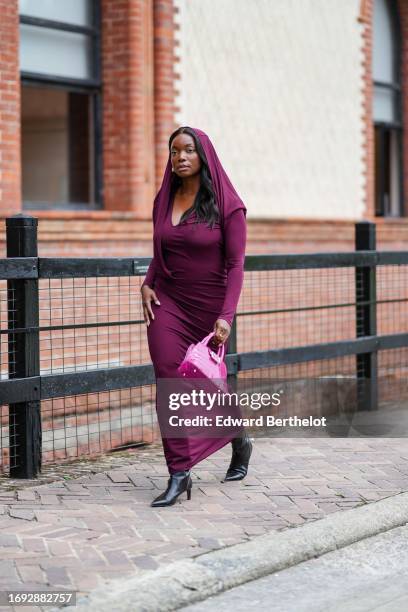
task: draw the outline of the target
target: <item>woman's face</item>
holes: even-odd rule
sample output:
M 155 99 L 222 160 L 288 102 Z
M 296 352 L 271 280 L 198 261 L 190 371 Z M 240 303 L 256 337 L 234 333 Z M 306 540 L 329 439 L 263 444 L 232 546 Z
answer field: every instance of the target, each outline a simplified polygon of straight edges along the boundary
M 186 133 L 181 133 L 174 138 L 171 144 L 170 155 L 172 167 L 175 173 L 181 178 L 194 176 L 200 172 L 201 165 L 201 161 L 195 146 L 194 140 L 192 136 Z

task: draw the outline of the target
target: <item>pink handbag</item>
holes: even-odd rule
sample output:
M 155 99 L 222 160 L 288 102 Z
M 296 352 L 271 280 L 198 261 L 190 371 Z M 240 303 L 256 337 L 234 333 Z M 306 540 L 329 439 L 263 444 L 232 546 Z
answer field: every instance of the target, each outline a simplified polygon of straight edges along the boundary
M 183 376 L 187 378 L 202 378 L 215 379 L 211 381 L 223 391 L 228 392 L 227 379 L 227 367 L 224 361 L 225 347 L 225 343 L 218 347 L 218 351 L 216 353 L 207 346 L 208 341 L 216 334 L 212 332 L 196 344 L 191 344 L 188 348 L 185 356 L 177 371 Z

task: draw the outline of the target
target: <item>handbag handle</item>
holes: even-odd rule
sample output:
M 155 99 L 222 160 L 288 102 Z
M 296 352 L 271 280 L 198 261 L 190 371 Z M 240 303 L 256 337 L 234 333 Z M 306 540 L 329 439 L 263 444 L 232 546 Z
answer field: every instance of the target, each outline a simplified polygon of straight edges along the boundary
M 220 357 L 221 361 L 224 360 L 225 350 L 225 343 L 224 343 L 218 347 L 217 354 Z M 213 331 L 200 341 L 201 344 L 207 345 L 210 339 L 214 336 L 215 336 L 215 332 Z

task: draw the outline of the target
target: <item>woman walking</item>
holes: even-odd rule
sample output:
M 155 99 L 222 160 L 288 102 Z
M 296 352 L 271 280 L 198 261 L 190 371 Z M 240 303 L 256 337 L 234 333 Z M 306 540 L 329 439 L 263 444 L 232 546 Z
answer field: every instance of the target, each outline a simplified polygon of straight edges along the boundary
M 208 136 L 198 128 L 180 127 L 169 138 L 169 156 L 161 187 L 154 201 L 153 213 L 154 235 L 154 255 L 141 288 L 144 318 L 147 326 L 148 344 L 156 378 L 180 378 L 177 370 L 190 344 L 198 342 L 214 330 L 213 347 L 217 348 L 228 340 L 242 287 L 246 240 L 246 208 L 229 179 Z M 192 483 L 190 471 L 193 466 L 230 442 L 233 450 L 231 462 L 224 480 L 240 480 L 246 476 L 252 445 L 246 433 L 239 437 L 227 436 L 220 438 L 171 438 L 162 436 L 163 448 L 170 476 L 167 489 L 151 503 L 152 507 L 172 505 L 185 490 L 190 499 Z

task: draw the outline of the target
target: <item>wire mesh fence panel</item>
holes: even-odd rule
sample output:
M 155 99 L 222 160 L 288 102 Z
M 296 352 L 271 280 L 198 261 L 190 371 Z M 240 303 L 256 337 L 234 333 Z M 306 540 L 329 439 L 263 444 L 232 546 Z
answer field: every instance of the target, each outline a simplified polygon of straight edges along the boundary
M 141 279 L 136 277 L 97 277 L 86 278 L 40 279 L 40 302 L 41 354 L 40 359 L 41 373 L 61 373 L 145 363 L 150 362 L 140 296 L 140 287 Z
M 43 433 L 43 445 L 42 454 L 44 463 L 95 455 L 112 450 L 139 444 L 153 442 L 157 437 L 155 402 L 155 394 L 151 385 L 146 386 L 43 400 L 41 408 Z
M 381 335 L 408 332 L 408 265 L 382 265 L 377 267 L 376 280 L 377 306 L 377 333 Z
M 303 426 L 296 423 L 271 425 L 265 426 L 266 420 L 263 421 L 261 427 L 249 424 L 249 435 L 271 437 L 330 437 L 334 435 L 344 437 L 349 435 L 358 407 L 358 400 L 356 380 L 356 363 L 355 356 L 345 356 L 332 359 L 313 360 L 253 369 L 237 373 L 241 384 L 236 384 L 240 392 L 250 393 L 258 400 L 263 393 L 270 396 L 276 393 L 279 397 L 279 403 L 254 411 L 243 408 L 245 417 L 272 416 L 279 420 L 297 419 L 299 421 L 310 418 L 321 420 L 323 416 L 329 422 L 323 426 Z
M 11 326 L 15 317 L 18 305 L 16 298 L 16 293 L 14 289 L 10 287 L 8 289 L 6 280 L 0 280 L 0 355 L 1 379 L 7 379 L 15 373 L 14 349 L 15 341 L 15 336 L 8 333 L 9 323 Z
M 140 296 L 141 277 L 95 277 L 48 279 L 40 279 L 40 356 L 41 374 L 60 374 L 145 364 L 150 362 Z M 155 384 L 136 387 L 43 400 L 41 408 L 43 435 L 43 462 L 96 454 L 124 446 L 152 441 L 156 432 L 155 397 Z
M 239 305 L 237 321 L 237 334 L 238 352 L 285 348 L 332 342 L 354 338 L 356 333 L 356 294 L 355 271 L 353 267 L 345 268 L 337 268 L 325 269 L 309 269 L 249 271 L 245 275 L 245 282 Z
M 15 465 L 16 461 L 16 450 L 17 440 L 13 440 L 10 447 L 10 430 L 12 430 L 12 424 L 9 420 L 9 407 L 3 404 L 0 408 L 0 473 L 4 472 L 8 472 L 11 466 Z
M 383 265 L 377 267 L 376 289 L 377 293 L 377 331 L 378 335 L 408 333 L 408 265 Z M 401 347 L 393 349 L 378 351 L 379 404 L 393 406 L 398 405 L 406 407 L 408 402 L 408 347 Z
M 380 406 L 400 404 L 398 405 L 408 407 L 408 346 L 395 349 L 383 350 L 378 352 L 378 372 L 379 402 Z
M 303 379 L 325 377 L 356 377 L 356 362 L 355 355 L 348 355 L 332 359 L 328 359 L 310 360 L 302 362 L 296 362 L 263 367 L 238 372 L 238 377 L 254 377 L 274 379 Z

